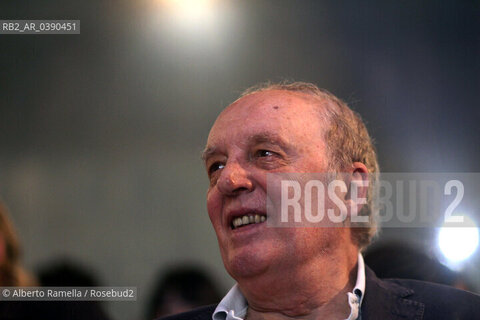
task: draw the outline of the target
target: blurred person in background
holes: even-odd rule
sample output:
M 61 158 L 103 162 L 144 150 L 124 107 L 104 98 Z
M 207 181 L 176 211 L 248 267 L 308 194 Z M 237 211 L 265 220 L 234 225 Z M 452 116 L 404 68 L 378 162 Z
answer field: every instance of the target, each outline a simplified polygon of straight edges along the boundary
M 51 261 L 43 266 L 38 273 L 38 281 L 42 287 L 95 287 L 99 286 L 99 282 L 93 272 L 87 268 L 82 267 L 81 263 L 66 258 L 62 258 Z M 39 306 L 44 314 L 48 314 L 49 319 L 84 319 L 107 320 L 109 317 L 103 307 L 103 303 L 98 301 L 49 301 L 41 303 Z
M 8 211 L 5 205 L 0 202 L 0 287 L 23 287 L 36 286 L 37 283 L 33 276 L 28 273 L 21 265 L 21 247 L 15 230 L 13 224 L 10 219 Z M 0 319 L 5 320 L 19 320 L 30 319 L 38 313 L 33 311 L 36 304 L 22 301 L 0 301 Z
M 39 282 L 41 286 L 60 287 L 76 286 L 77 287 L 92 287 L 99 286 L 99 282 L 96 278 L 95 274 L 90 270 L 84 267 L 82 267 L 80 263 L 68 258 L 59 258 L 47 263 L 41 267 L 37 273 L 38 282 Z
M 95 283 L 83 281 L 90 278 L 76 266 L 70 267 L 64 265 L 54 269 L 47 268 L 42 271 L 41 277 L 44 281 L 40 283 L 31 276 L 21 265 L 21 254 L 20 245 L 12 223 L 9 218 L 7 209 L 4 205 L 0 203 L 0 286 L 5 287 L 25 287 L 42 285 L 43 286 L 69 286 L 92 285 Z M 97 302 L 75 301 L 1 301 L 0 297 L 0 320 L 23 320 L 38 319 L 61 320 L 67 319 L 76 320 L 90 319 L 95 320 L 108 320 L 109 318 L 99 306 Z
M 221 296 L 215 284 L 205 271 L 198 267 L 193 265 L 191 266 L 181 266 L 171 267 L 160 275 L 155 284 L 153 293 L 151 296 L 147 310 L 146 319 L 150 319 L 188 311 L 201 306 L 220 302 Z
M 10 219 L 8 211 L 5 205 L 0 202 L 0 286 L 18 286 L 23 287 L 36 285 L 36 281 L 34 279 L 21 265 L 21 247 L 15 230 L 13 224 Z

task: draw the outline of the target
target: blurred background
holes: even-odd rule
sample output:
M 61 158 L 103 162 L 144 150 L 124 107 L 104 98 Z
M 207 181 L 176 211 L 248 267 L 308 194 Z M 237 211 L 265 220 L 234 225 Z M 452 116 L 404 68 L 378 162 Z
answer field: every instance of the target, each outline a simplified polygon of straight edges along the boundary
M 289 79 L 313 82 L 331 91 L 346 101 L 363 116 L 371 133 L 376 139 L 381 170 L 393 172 L 480 172 L 479 128 L 480 118 L 480 1 L 262 1 L 205 0 L 73 1 L 0 1 L 0 19 L 69 19 L 81 21 L 81 35 L 0 35 L 0 198 L 7 206 L 23 247 L 23 262 L 32 273 L 59 259 L 78 261 L 94 274 L 100 285 L 138 287 L 138 302 L 111 302 L 105 307 L 114 319 L 143 319 L 158 273 L 175 265 L 196 264 L 212 274 L 223 296 L 233 282 L 224 270 L 205 206 L 207 179 L 200 157 L 209 130 L 218 113 L 248 87 L 261 81 Z M 437 229 L 385 229 L 375 246 L 399 240 L 421 249 L 432 257 L 438 255 Z M 479 292 L 480 286 L 479 252 L 475 248 L 470 256 L 458 267 L 470 289 Z

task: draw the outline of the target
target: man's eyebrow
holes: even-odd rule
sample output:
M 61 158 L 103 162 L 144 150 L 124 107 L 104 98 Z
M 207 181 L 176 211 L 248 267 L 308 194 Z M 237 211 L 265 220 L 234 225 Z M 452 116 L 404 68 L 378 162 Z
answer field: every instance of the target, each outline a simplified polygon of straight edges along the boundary
M 281 147 L 288 149 L 289 149 L 289 144 L 283 139 L 278 135 L 270 132 L 261 132 L 250 137 L 250 142 L 254 144 L 263 143 L 277 144 Z
M 279 135 L 268 132 L 263 132 L 252 135 L 248 139 L 248 144 L 253 145 L 263 143 L 267 143 L 279 145 L 281 147 L 287 150 L 290 149 L 289 144 L 285 141 Z M 202 153 L 201 158 L 204 162 L 211 156 L 219 152 L 217 147 L 206 147 Z
M 216 153 L 217 153 L 217 148 L 215 147 L 206 147 L 203 151 L 201 157 L 202 160 L 205 161 L 206 161 L 207 158 Z

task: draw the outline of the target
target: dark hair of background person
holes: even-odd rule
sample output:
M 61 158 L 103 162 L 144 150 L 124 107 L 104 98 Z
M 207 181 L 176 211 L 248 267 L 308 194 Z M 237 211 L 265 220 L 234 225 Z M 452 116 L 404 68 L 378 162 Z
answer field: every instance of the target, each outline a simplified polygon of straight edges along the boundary
M 456 287 L 465 290 L 470 290 L 472 289 L 465 283 L 460 274 L 443 265 L 436 259 L 431 257 L 420 249 L 409 245 L 393 242 L 368 249 L 364 256 L 365 263 L 374 271 L 379 278 L 390 278 L 411 279 L 432 282 Z
M 195 266 L 172 267 L 160 274 L 155 283 L 153 292 L 150 298 L 147 308 L 146 319 L 150 319 L 186 311 L 202 306 L 220 302 L 221 296 L 216 286 L 206 272 L 200 268 Z
M 96 301 L 4 301 L 0 303 L 0 320 L 27 320 L 39 318 L 53 320 L 62 320 L 66 319 L 73 320 L 81 320 L 85 319 L 94 320 L 107 320 L 110 318 L 103 309 L 101 304 Z M 93 274 L 84 268 L 80 267 L 78 263 L 63 259 L 52 262 L 42 267 L 38 275 L 39 285 L 45 287 L 74 287 L 97 286 L 98 283 Z
M 38 274 L 38 280 L 41 286 L 48 287 L 93 287 L 101 285 L 93 272 L 79 263 L 67 258 L 60 258 L 50 262 L 39 269 Z M 47 314 L 49 319 L 84 319 L 107 320 L 109 317 L 102 307 L 102 304 L 97 301 L 57 301 L 53 302 L 45 302 L 37 305 L 38 310 Z
M 91 271 L 81 267 L 79 263 L 76 263 L 71 260 L 66 258 L 55 260 L 40 268 L 37 275 L 39 283 L 43 286 L 59 286 L 57 287 L 66 286 L 89 287 L 99 286 L 99 283 L 95 276 Z

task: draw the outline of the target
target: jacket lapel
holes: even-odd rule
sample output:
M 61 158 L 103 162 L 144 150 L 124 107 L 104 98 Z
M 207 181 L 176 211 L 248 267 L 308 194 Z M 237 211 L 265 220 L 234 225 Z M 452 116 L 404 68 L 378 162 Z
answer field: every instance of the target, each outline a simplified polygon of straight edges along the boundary
M 391 282 L 383 281 L 377 278 L 372 270 L 367 266 L 365 267 L 366 281 L 365 295 L 362 302 L 361 315 L 361 320 L 382 319 L 390 319 L 394 320 L 405 319 L 414 319 L 419 320 L 423 319 L 424 308 L 424 304 L 407 298 L 412 295 L 414 291 Z

